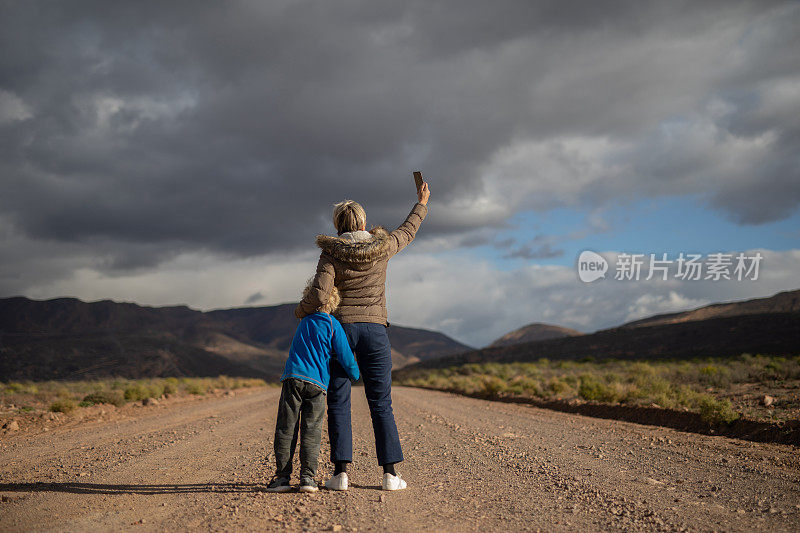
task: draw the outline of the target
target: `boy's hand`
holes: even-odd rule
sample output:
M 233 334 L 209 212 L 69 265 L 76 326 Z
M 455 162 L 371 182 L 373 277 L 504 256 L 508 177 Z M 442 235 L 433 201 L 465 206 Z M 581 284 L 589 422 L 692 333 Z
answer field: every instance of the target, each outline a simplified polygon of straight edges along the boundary
M 430 195 L 429 187 L 426 181 L 422 186 L 417 192 L 418 198 L 419 203 L 426 206 Z

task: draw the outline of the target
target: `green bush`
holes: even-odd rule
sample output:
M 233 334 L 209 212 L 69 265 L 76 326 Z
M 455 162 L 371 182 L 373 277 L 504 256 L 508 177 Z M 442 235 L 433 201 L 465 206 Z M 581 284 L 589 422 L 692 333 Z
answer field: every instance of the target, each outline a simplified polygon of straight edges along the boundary
M 49 408 L 50 412 L 54 412 L 69 413 L 75 410 L 76 406 L 76 401 L 69 399 L 63 399 L 52 403 Z
M 8 382 L 3 388 L 3 392 L 9 394 L 36 394 L 38 391 L 38 387 L 34 383 L 28 382 L 23 383 L 17 382 Z
M 118 390 L 108 390 L 106 391 L 100 391 L 86 395 L 81 403 L 85 403 L 86 405 L 105 404 L 111 404 L 119 407 L 125 404 L 126 400 L 124 394 Z
M 484 376 L 482 385 L 484 393 L 490 396 L 495 396 L 506 389 L 506 382 L 499 378 L 495 376 Z
M 525 363 L 472 363 L 450 368 L 413 371 L 398 379 L 401 384 L 458 391 L 468 394 L 500 395 L 504 394 L 548 400 L 553 398 L 568 399 L 580 397 L 591 401 L 640 405 L 656 404 L 662 408 L 685 409 L 702 414 L 708 420 L 716 423 L 732 421 L 750 412 L 739 413 L 738 399 L 730 398 L 732 384 L 747 384 L 749 388 L 759 389 L 763 385 L 774 386 L 776 382 L 790 389 L 800 387 L 794 380 L 800 380 L 800 355 L 788 357 L 743 354 L 737 357 L 715 358 L 711 357 L 688 360 L 648 360 L 550 361 L 546 359 Z M 758 411 L 755 407 L 755 416 L 761 416 Z
M 580 378 L 578 393 L 582 398 L 591 401 L 606 402 L 611 403 L 619 401 L 619 394 L 613 387 L 601 382 L 593 376 L 589 375 L 585 375 Z
M 559 396 L 566 395 L 568 396 L 570 392 L 574 392 L 572 388 L 566 381 L 557 377 L 551 377 L 547 382 L 546 389 L 554 395 Z
M 128 401 L 137 401 L 160 396 L 162 388 L 142 383 L 134 383 L 126 388 L 124 392 L 124 398 Z
M 153 382 L 151 381 L 146 387 L 148 396 L 146 397 L 153 398 L 160 398 L 164 394 L 165 390 L 165 383 L 158 381 Z
M 185 389 L 187 393 L 197 395 L 204 395 L 207 391 L 207 387 L 200 383 L 196 382 L 189 382 L 185 384 Z
M 728 424 L 736 420 L 740 417 L 739 413 L 733 410 L 732 406 L 729 400 L 719 400 L 707 395 L 702 395 L 699 400 L 699 410 L 703 419 L 712 424 L 723 423 Z

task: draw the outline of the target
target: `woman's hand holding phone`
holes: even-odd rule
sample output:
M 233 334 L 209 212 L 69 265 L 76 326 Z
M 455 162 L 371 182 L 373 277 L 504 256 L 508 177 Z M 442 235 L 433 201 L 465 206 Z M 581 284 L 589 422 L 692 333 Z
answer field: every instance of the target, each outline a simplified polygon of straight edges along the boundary
M 428 200 L 430 195 L 428 184 L 424 181 L 422 177 L 421 172 L 416 171 L 413 173 L 417 190 L 418 202 L 423 205 L 427 205 Z

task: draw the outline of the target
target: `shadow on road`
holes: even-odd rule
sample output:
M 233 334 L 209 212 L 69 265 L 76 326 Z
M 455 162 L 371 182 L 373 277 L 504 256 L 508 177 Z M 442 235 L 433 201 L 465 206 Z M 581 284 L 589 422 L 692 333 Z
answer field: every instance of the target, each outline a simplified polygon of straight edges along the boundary
M 107 484 L 64 482 L 60 483 L 48 482 L 36 482 L 34 483 L 0 483 L 0 492 L 59 492 L 85 494 L 161 494 L 184 493 L 248 493 L 265 492 L 265 485 L 242 483 L 216 483 L 182 484 L 141 485 L 131 484 Z
M 356 488 L 366 489 L 377 490 L 381 491 L 382 487 L 379 485 L 363 485 L 354 483 L 350 483 L 350 486 Z

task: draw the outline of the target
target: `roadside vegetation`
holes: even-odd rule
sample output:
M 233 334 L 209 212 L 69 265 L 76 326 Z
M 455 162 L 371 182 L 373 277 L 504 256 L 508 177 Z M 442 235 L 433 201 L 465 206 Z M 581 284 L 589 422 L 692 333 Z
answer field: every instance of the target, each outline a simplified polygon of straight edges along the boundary
M 562 401 L 657 407 L 696 412 L 710 423 L 729 423 L 742 417 L 752 420 L 773 421 L 796 419 L 800 416 L 800 356 L 783 357 L 744 354 L 734 358 L 712 358 L 687 361 L 632 361 L 611 360 L 551 361 L 544 359 L 530 363 L 498 363 L 470 364 L 442 369 L 403 370 L 397 380 L 398 384 L 443 390 L 492 398 L 529 398 L 541 401 Z
M 109 379 L 78 381 L 12 382 L 0 383 L 0 407 L 8 414 L 48 411 L 52 412 L 69 413 L 83 407 L 101 404 L 113 405 L 119 407 L 131 402 L 138 402 L 175 396 L 196 395 L 233 390 L 241 388 L 267 386 L 266 382 L 260 379 L 240 378 L 221 376 L 212 378 L 180 377 L 141 379 Z

